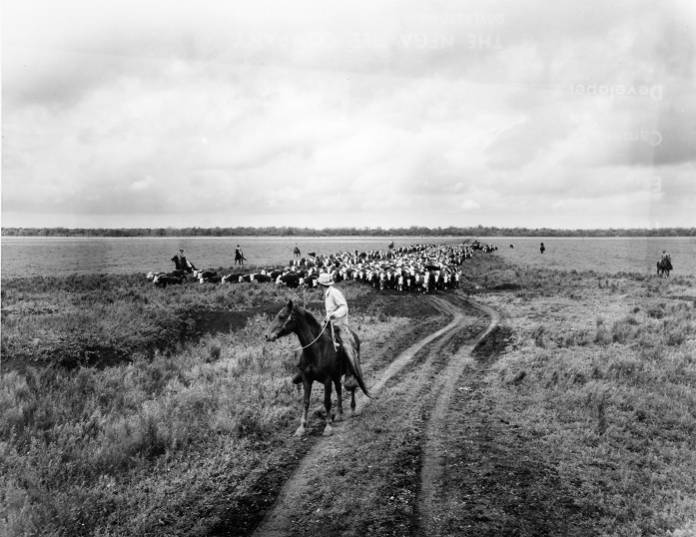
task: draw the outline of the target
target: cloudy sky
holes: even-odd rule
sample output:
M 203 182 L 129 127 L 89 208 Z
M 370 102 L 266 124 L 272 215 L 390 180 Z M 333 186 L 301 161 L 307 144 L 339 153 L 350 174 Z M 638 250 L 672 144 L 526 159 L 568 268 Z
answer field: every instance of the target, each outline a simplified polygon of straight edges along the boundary
M 492 225 L 561 228 L 695 226 L 696 220 L 696 12 L 692 0 L 544 0 L 484 1 L 446 0 L 337 2 L 296 0 L 291 3 L 258 1 L 134 2 L 5 0 L 2 15 L 2 225 L 91 227 L 288 225 L 318 227 Z

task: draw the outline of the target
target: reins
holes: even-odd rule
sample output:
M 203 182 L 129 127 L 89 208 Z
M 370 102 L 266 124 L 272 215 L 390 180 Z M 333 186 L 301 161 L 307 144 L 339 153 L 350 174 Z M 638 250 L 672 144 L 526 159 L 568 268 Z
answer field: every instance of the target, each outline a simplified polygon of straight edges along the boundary
M 326 321 L 323 325 L 322 329 L 315 339 L 311 341 L 311 342 L 304 346 L 300 346 L 294 350 L 304 350 L 313 345 L 316 341 L 320 340 L 319 339 L 325 331 L 327 327 L 330 324 Z

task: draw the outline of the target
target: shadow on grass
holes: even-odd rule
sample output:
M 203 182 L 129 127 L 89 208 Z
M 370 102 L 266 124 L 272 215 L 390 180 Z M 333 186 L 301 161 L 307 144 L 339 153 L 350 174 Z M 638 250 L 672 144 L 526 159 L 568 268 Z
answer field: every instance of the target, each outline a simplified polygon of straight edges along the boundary
M 502 326 L 498 325 L 489 334 L 476 345 L 472 353 L 479 361 L 485 361 L 499 357 L 512 342 L 513 332 L 511 328 L 507 326 Z

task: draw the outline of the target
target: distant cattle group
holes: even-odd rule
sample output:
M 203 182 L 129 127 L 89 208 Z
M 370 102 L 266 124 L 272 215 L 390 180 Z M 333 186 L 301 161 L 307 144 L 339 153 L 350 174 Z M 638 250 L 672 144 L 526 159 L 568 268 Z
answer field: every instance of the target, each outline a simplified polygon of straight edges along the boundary
M 335 282 L 350 280 L 365 283 L 379 290 L 426 293 L 459 287 L 462 278 L 461 265 L 477 251 L 494 252 L 498 247 L 475 241 L 467 241 L 457 245 L 417 244 L 395 248 L 391 243 L 388 250 L 347 251 L 326 255 L 319 255 L 310 251 L 306 257 L 295 256 L 286 266 L 247 272 L 232 272 L 224 274 L 214 270 L 183 270 L 179 268 L 169 273 L 148 273 L 147 277 L 157 286 L 162 287 L 197 280 L 201 283 L 235 284 L 246 283 L 273 283 L 291 288 L 316 287 L 319 274 L 329 273 Z

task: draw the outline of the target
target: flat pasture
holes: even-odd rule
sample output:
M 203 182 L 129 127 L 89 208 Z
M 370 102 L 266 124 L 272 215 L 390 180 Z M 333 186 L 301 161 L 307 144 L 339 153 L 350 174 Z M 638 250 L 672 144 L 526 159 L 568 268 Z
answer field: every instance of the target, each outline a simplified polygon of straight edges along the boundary
M 0 382 L 0 520 L 8 535 L 252 535 L 273 506 L 284 483 L 294 478 L 309 488 L 297 491 L 302 506 L 285 505 L 292 535 L 311 535 L 328 527 L 335 535 L 393 535 L 423 531 L 421 473 L 436 396 L 435 386 L 455 357 L 463 363 L 449 407 L 440 418 L 442 475 L 433 492 L 440 533 L 463 535 L 693 535 L 696 516 L 693 484 L 696 480 L 696 278 L 679 275 L 664 279 L 649 274 L 566 270 L 511 264 L 500 256 L 478 256 L 463 265 L 465 283 L 458 292 L 436 295 L 462 310 L 469 326 L 416 356 L 360 415 L 340 425 L 331 441 L 321 438 L 321 390 L 315 387 L 309 433 L 303 440 L 291 436 L 299 420 L 300 395 L 292 383 L 297 343 L 293 336 L 269 344 L 262 338 L 272 316 L 289 298 L 303 303 L 318 316 L 322 308 L 320 291 L 299 292 L 268 284 L 153 286 L 140 275 L 81 275 L 6 279 L 2 287 L 2 376 Z M 428 296 L 382 293 L 355 283 L 341 283 L 351 306 L 352 322 L 362 338 L 366 377 L 374 379 L 406 348 L 450 322 Z M 486 323 L 466 306 L 470 299 L 499 311 L 500 327 L 465 360 L 460 351 Z M 316 463 L 330 469 L 297 479 L 297 472 Z
M 240 244 L 250 265 L 262 267 L 286 265 L 293 257 L 293 250 L 296 245 L 304 256 L 311 252 L 327 254 L 345 251 L 386 250 L 389 243 L 393 241 L 396 247 L 419 243 L 439 243 L 462 244 L 466 237 L 178 237 L 139 237 L 119 238 L 97 237 L 23 237 L 3 236 L 2 241 L 2 279 L 32 276 L 59 276 L 105 274 L 127 275 L 139 272 L 172 270 L 174 266 L 170 259 L 181 247 L 190 260 L 200 269 L 227 267 L 233 265 L 235 246 Z M 518 265 L 561 270 L 591 270 L 608 273 L 630 272 L 646 275 L 655 273 L 655 264 L 664 248 L 670 252 L 677 275 L 696 274 L 696 237 L 602 238 L 532 237 L 478 237 L 484 242 L 498 246 L 498 252 L 507 262 Z M 542 240 L 547 249 L 543 255 L 538 251 Z

